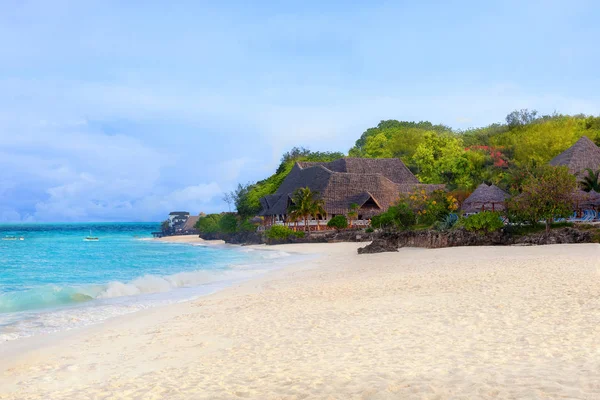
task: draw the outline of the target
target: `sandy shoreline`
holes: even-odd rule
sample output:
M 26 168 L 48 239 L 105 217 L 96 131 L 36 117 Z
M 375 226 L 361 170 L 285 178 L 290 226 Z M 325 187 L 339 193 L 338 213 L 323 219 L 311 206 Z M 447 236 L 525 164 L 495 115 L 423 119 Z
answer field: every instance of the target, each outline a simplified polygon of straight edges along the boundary
M 338 243 L 277 246 L 277 250 L 304 253 L 323 253 L 322 257 L 277 271 L 192 302 L 171 305 L 109 320 L 102 324 L 47 340 L 40 339 L 35 351 L 0 358 L 0 399 L 160 399 L 218 399 L 247 398 L 260 399 L 341 398 L 373 399 L 520 398 L 600 398 L 600 245 L 564 245 L 533 247 L 457 248 L 433 250 L 404 249 L 399 252 L 358 256 L 355 251 L 360 244 Z

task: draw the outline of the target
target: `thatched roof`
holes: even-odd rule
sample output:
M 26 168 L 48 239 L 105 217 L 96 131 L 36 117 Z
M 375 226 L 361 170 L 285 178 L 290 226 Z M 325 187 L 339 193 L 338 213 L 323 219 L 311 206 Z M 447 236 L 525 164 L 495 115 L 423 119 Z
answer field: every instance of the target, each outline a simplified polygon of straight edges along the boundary
M 478 212 L 484 210 L 492 211 L 493 210 L 499 211 L 505 209 L 505 202 L 510 196 L 509 194 L 493 184 L 489 185 L 483 183 L 476 188 L 476 190 L 462 203 L 462 210 L 467 213 Z
M 418 180 L 400 159 L 396 158 L 369 159 L 365 158 L 342 158 L 331 162 L 299 162 L 298 165 L 302 168 L 308 168 L 314 166 L 320 165 L 333 172 L 361 174 L 370 174 L 375 173 L 380 174 L 387 178 L 391 181 L 397 183 L 419 183 Z
M 578 190 L 575 196 L 577 203 L 578 208 L 595 207 L 600 207 L 600 193 L 594 191 L 586 192 L 582 190 Z
M 589 168 L 595 171 L 600 168 L 600 148 L 591 140 L 587 137 L 583 136 L 572 146 L 560 154 L 550 161 L 550 165 L 557 166 L 567 166 L 572 174 L 579 175 L 584 171 Z
M 416 178 L 399 159 L 367 159 L 346 158 L 327 163 L 303 162 L 296 163 L 275 194 L 266 196 L 261 199 L 262 210 L 261 215 L 286 215 L 294 192 L 300 187 L 308 187 L 314 192 L 318 192 L 325 204 L 325 209 L 328 214 L 346 214 L 353 203 L 358 204 L 360 214 L 366 216 L 383 212 L 399 199 L 400 193 L 405 193 L 417 189 L 424 189 L 429 192 L 443 187 L 443 185 L 421 185 Z
M 182 229 L 185 231 L 190 231 L 195 230 L 195 225 L 199 218 L 199 216 L 190 216 L 185 223 Z

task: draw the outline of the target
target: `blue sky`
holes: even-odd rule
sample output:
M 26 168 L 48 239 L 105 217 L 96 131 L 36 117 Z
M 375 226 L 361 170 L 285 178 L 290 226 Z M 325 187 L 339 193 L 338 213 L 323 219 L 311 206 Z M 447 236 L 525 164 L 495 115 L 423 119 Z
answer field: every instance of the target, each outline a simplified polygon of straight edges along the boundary
M 297 144 L 316 150 L 347 150 L 365 129 L 384 119 L 425 120 L 461 128 L 499 122 L 513 109 L 528 108 L 546 112 L 600 114 L 599 27 L 600 3 L 592 1 L 477 1 L 253 2 L 149 1 L 3 1 L 0 21 L 0 221 L 83 221 L 162 220 L 170 209 L 211 212 L 227 209 L 220 196 L 238 183 L 260 179 L 274 172 L 282 153 Z

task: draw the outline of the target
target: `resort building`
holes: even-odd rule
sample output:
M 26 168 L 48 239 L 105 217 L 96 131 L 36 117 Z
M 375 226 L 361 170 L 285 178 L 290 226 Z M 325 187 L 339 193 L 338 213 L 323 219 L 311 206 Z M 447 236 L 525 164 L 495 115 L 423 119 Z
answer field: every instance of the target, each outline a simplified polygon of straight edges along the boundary
M 417 190 L 424 190 L 428 192 L 438 189 L 443 189 L 445 185 L 435 185 L 421 184 L 399 158 L 379 159 L 343 158 L 330 162 L 297 162 L 291 171 L 274 194 L 263 197 L 261 201 L 262 210 L 260 215 L 264 217 L 264 225 L 282 224 L 287 221 L 288 208 L 292 205 L 293 193 L 300 188 L 307 187 L 318 194 L 324 201 L 324 206 L 328 219 L 338 215 L 347 215 L 353 204 L 357 205 L 358 221 L 354 221 L 354 225 L 365 225 L 372 216 L 384 212 L 404 194 Z
M 170 213 L 169 214 L 168 219 L 170 228 L 173 230 L 181 230 L 190 216 L 190 212 L 179 211 L 175 211 Z
M 550 161 L 550 165 L 555 166 L 567 166 L 570 172 L 579 178 L 585 174 L 585 170 L 589 168 L 595 171 L 600 169 L 600 148 L 591 140 L 587 137 L 583 136 L 572 146 L 560 154 Z
M 488 185 L 483 183 L 476 188 L 476 189 L 463 203 L 461 208 L 464 214 L 467 215 L 474 214 L 483 211 L 504 211 L 506 208 L 506 201 L 510 196 L 509 194 L 495 185 Z

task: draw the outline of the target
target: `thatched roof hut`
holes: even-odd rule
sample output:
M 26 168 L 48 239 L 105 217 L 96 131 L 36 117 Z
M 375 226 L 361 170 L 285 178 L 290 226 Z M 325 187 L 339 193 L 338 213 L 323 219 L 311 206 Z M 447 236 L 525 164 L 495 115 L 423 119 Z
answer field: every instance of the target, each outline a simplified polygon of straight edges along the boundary
M 195 226 L 199 218 L 199 216 L 190 216 L 186 221 L 182 229 L 184 231 L 188 231 L 192 232 L 196 231 L 196 230 Z
M 275 194 L 266 196 L 261 199 L 262 211 L 260 215 L 268 216 L 279 215 L 286 215 L 288 207 L 292 204 L 293 193 L 299 188 L 309 187 L 313 192 L 317 192 L 324 201 L 325 209 L 329 215 L 346 214 L 353 203 L 358 205 L 359 218 L 368 218 L 373 215 L 386 211 L 391 205 L 399 199 L 401 193 L 407 193 L 414 190 L 424 190 L 428 192 L 445 187 L 441 185 L 427 185 L 421 184 L 400 159 L 376 159 L 344 158 L 331 162 L 298 162 L 284 180 Z
M 575 197 L 577 204 L 577 208 L 581 209 L 590 208 L 595 208 L 600 207 L 600 193 L 594 191 L 586 192 L 582 190 L 578 190 Z
M 557 166 L 567 166 L 572 174 L 579 176 L 581 176 L 587 168 L 594 170 L 600 169 L 600 148 L 591 140 L 587 137 L 583 136 L 572 146 L 560 154 L 550 161 L 550 165 Z
M 506 201 L 510 196 L 509 194 L 493 184 L 489 185 L 483 183 L 476 188 L 476 190 L 462 203 L 462 210 L 466 213 L 476 213 L 482 211 L 501 211 L 506 209 Z

